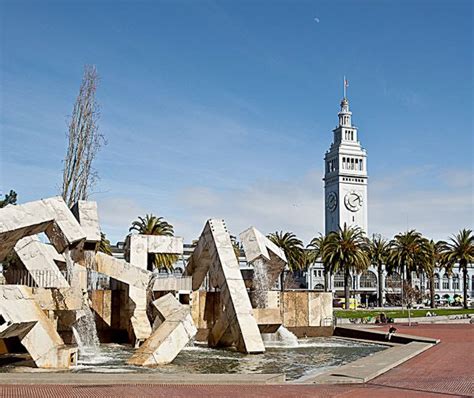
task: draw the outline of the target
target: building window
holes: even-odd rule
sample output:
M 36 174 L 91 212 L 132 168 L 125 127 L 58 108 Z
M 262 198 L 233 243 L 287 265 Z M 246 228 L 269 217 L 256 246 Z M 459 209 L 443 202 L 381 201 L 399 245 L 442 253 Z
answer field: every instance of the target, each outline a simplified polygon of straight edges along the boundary
M 443 284 L 442 282 L 443 290 L 449 290 L 449 278 L 447 274 L 444 274 L 442 280 L 443 278 Z
M 314 277 L 318 277 L 321 278 L 322 276 L 322 270 L 318 269 L 314 270 Z
M 366 271 L 361 274 L 359 284 L 361 289 L 366 288 L 376 288 L 377 286 L 377 278 L 374 272 L 370 271 Z
M 399 273 L 394 271 L 394 272 L 386 277 L 386 282 L 385 280 L 386 286 L 386 287 L 390 289 L 401 288 L 401 277 Z
M 341 273 L 339 272 L 334 275 L 334 287 L 336 288 L 340 288 L 344 287 L 344 275 Z
M 460 288 L 460 281 L 458 273 L 457 275 L 456 273 L 453 277 L 453 289 L 455 290 L 459 290 Z
M 440 281 L 439 274 L 435 274 L 434 277 L 434 285 L 435 289 L 440 289 Z

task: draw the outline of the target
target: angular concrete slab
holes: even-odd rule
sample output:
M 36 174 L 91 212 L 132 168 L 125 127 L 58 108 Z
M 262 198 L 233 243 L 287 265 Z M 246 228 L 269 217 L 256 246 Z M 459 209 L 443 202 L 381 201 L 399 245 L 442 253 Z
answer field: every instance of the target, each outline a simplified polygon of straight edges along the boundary
M 134 303 L 130 319 L 131 326 L 136 340 L 135 345 L 146 339 L 150 336 L 152 329 L 146 312 L 147 308 L 147 290 L 151 289 L 152 273 L 142 268 L 133 265 L 125 261 L 117 259 L 113 257 L 97 251 L 95 258 L 95 263 L 96 271 L 129 285 L 129 299 Z
M 287 263 L 287 260 L 283 250 L 272 242 L 263 234 L 254 227 L 250 227 L 239 235 L 244 249 L 246 259 L 248 263 L 253 264 L 258 260 L 263 260 L 265 267 L 268 280 L 268 284 L 270 288 L 275 285 L 278 277 L 284 269 Z
M 152 366 L 171 363 L 179 353 L 197 333 L 197 329 L 194 325 L 189 309 L 178 302 L 171 293 L 168 294 L 158 299 L 153 302 L 159 313 L 159 322 L 152 334 L 128 361 L 129 364 L 141 366 Z
M 147 269 L 148 259 L 148 254 L 172 254 L 179 255 L 183 254 L 183 238 L 181 237 L 146 235 L 133 234 L 126 237 L 126 256 L 131 264 L 142 268 Z
M 223 221 L 218 219 L 212 219 L 207 222 L 186 268 L 185 275 L 193 276 L 193 290 L 198 290 L 208 273 L 211 286 L 220 289 L 221 301 L 224 310 L 221 317 L 215 324 L 209 334 L 209 344 L 213 346 L 234 344 L 239 351 L 247 353 L 260 353 L 265 351 L 264 346 L 245 285 L 229 234 Z
M 44 232 L 59 253 L 61 253 L 67 248 L 71 246 L 75 246 L 85 238 L 85 234 L 80 225 L 74 217 L 64 201 L 60 196 L 47 199 L 31 202 L 21 205 L 10 206 L 0 209 L 0 242 L 2 242 L 0 249 L 0 262 L 11 251 L 19 240 L 24 237 Z
M 261 333 L 273 333 L 277 331 L 283 322 L 281 314 L 279 308 L 253 308 L 253 314 L 257 321 L 258 326 Z
M 14 333 L 19 337 L 21 344 L 25 347 L 37 366 L 43 368 L 61 368 L 65 369 L 76 363 L 77 359 L 77 349 L 73 347 L 66 347 L 63 341 L 50 321 L 33 298 L 32 289 L 25 286 L 15 285 L 4 285 L 0 287 L 0 313 L 4 321 L 0 327 L 0 338 L 9 337 Z M 15 329 L 12 325 L 18 325 Z
M 39 287 L 53 288 L 68 288 L 69 284 L 59 269 L 55 261 L 60 255 L 53 246 L 42 243 L 37 236 L 28 236 L 19 240 L 15 245 L 14 250 L 30 274 L 32 278 Z
M 85 241 L 88 243 L 95 243 L 100 242 L 101 238 L 100 227 L 99 223 L 97 203 L 94 201 L 87 201 L 81 200 L 74 204 L 74 205 L 71 209 L 71 211 L 77 220 L 80 224 L 86 236 Z

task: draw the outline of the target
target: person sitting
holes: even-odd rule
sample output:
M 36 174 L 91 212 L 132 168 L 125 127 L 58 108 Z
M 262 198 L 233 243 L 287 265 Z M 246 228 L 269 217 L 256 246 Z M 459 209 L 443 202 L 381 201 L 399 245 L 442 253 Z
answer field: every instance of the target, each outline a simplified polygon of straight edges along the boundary
M 392 336 L 397 330 L 394 326 L 391 326 L 389 329 L 387 334 L 386 337 L 387 340 L 390 341 Z
M 380 322 L 384 324 L 387 323 L 387 318 L 385 314 L 386 313 L 380 313 Z

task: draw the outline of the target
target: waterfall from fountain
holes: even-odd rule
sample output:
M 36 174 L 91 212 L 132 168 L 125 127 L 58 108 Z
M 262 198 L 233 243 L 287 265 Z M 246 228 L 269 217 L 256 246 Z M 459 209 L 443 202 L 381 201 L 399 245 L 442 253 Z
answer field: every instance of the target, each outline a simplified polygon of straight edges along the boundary
M 268 276 L 267 267 L 265 263 L 262 259 L 258 259 L 253 262 L 253 268 L 254 272 L 253 279 L 253 296 L 256 308 L 266 308 L 268 299 L 267 296 L 269 288 Z
M 75 266 L 68 248 L 63 253 L 66 262 L 67 278 L 71 286 L 72 287 L 79 290 L 78 294 L 82 294 L 82 306 L 81 310 L 77 311 L 76 316 L 77 320 L 72 327 L 73 334 L 77 344 L 78 344 L 80 352 L 91 351 L 96 351 L 100 344 L 97 333 L 94 314 L 91 309 L 89 303 L 87 291 L 82 292 L 80 291 L 79 282 L 77 275 L 78 271 Z

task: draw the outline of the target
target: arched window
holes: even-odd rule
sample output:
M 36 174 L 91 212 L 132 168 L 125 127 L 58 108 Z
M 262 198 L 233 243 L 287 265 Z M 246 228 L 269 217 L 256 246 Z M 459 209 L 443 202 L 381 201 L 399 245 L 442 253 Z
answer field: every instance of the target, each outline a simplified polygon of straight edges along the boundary
M 316 284 L 314 288 L 316 290 L 323 291 L 324 289 L 324 285 L 320 284 Z
M 371 271 L 365 271 L 360 275 L 360 279 L 359 282 L 360 288 L 376 288 L 377 286 L 377 278 L 375 273 Z
M 386 277 L 386 287 L 389 288 L 401 288 L 401 277 L 399 273 L 395 271 Z
M 439 274 L 436 273 L 434 276 L 434 288 L 436 289 L 440 289 L 440 279 Z
M 335 288 L 339 288 L 344 287 L 344 277 L 343 273 L 339 272 L 337 272 L 334 276 L 334 286 Z
M 449 290 L 449 278 L 447 274 L 444 274 L 442 280 L 442 286 L 444 290 Z
M 459 290 L 460 288 L 460 281 L 459 274 L 454 274 L 453 277 L 453 289 L 455 290 Z

